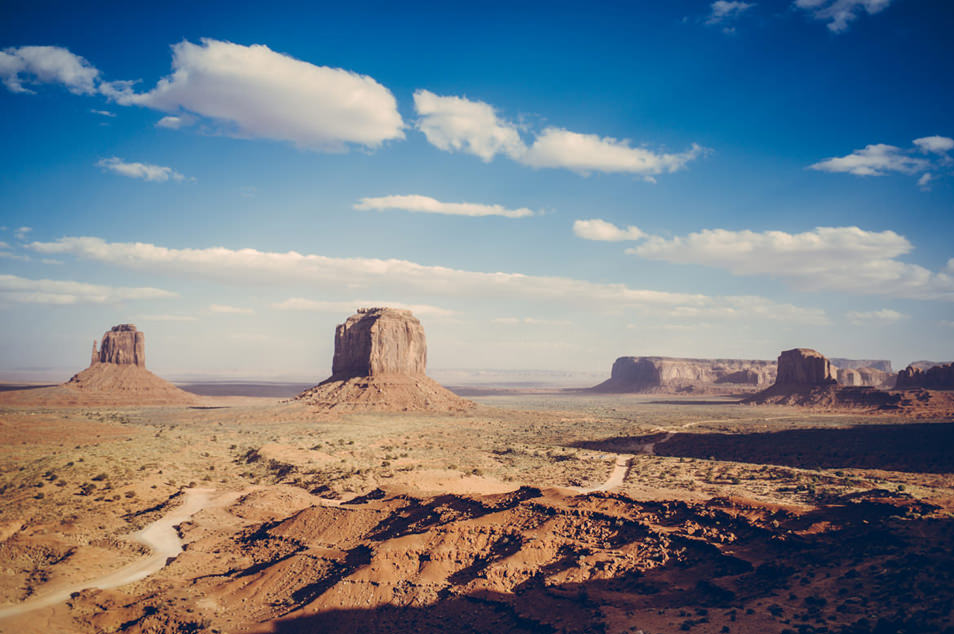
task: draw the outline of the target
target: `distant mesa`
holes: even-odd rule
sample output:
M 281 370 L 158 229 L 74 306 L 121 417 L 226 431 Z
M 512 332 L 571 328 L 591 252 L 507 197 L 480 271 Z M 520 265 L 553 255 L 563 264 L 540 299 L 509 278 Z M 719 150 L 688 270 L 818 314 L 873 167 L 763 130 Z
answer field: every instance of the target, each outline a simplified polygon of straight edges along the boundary
M 868 368 L 882 371 L 893 375 L 892 365 L 890 360 L 865 360 L 841 358 L 835 358 L 833 357 L 829 359 L 832 365 L 840 369 L 863 369 Z
M 463 411 L 476 406 L 472 402 L 456 395 L 426 376 L 426 342 L 423 327 L 410 311 L 384 307 L 360 309 L 336 328 L 331 377 L 296 398 L 322 410 L 349 411 Z
M 775 362 L 764 360 L 715 359 L 699 359 L 650 356 L 646 357 L 624 356 L 616 359 L 611 370 L 611 378 L 590 389 L 595 392 L 612 393 L 725 393 L 756 390 L 772 383 L 775 379 L 776 367 Z
M 75 375 L 64 384 L 47 388 L 12 391 L 0 394 L 0 402 L 13 405 L 85 406 L 96 405 L 185 405 L 197 403 L 196 397 L 153 374 L 145 368 L 145 336 L 132 324 L 123 324 L 114 327 L 104 334 L 99 347 L 94 343 L 89 367 Z
M 922 388 L 940 390 L 954 390 L 954 362 L 946 364 L 935 364 L 925 369 L 914 364 L 910 365 L 898 374 L 896 385 L 897 389 Z

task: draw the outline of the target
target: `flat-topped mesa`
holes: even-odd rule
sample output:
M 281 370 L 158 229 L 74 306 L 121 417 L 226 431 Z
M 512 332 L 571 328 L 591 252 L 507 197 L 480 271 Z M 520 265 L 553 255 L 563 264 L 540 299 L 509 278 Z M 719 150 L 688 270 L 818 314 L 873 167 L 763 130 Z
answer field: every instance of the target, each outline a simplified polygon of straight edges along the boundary
M 334 379 L 395 374 L 408 375 L 424 375 L 426 368 L 426 342 L 423 327 L 410 311 L 383 307 L 360 309 L 336 328 L 332 373 Z
M 897 389 L 916 388 L 938 389 L 947 390 L 954 389 L 954 363 L 936 365 L 925 370 L 913 364 L 898 373 L 896 385 Z
M 610 379 L 592 388 L 592 391 L 614 393 L 639 392 L 704 392 L 735 391 L 764 387 L 775 379 L 775 362 L 762 360 L 726 359 L 700 359 L 661 357 L 628 357 L 618 357 L 613 364 Z
M 106 363 L 120 365 L 133 365 L 145 368 L 144 334 L 136 329 L 133 324 L 122 324 L 113 327 L 104 334 L 98 352 L 94 340 L 91 365 L 98 363 Z
M 836 385 L 837 381 L 833 374 L 831 364 L 826 357 L 814 350 L 805 348 L 797 348 L 782 352 L 778 358 L 777 367 L 777 376 L 775 386 L 819 386 Z

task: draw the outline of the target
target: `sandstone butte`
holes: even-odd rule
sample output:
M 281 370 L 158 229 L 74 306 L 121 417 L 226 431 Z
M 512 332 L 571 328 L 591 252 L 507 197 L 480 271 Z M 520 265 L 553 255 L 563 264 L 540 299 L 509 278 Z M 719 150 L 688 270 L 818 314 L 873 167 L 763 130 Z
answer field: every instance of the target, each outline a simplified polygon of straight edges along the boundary
M 199 401 L 196 396 L 178 388 L 145 369 L 145 336 L 133 324 L 121 324 L 106 332 L 103 336 L 99 347 L 94 343 L 89 367 L 75 375 L 66 383 L 53 387 L 11 391 L 0 395 L 0 402 L 12 405 L 84 406 L 91 405 L 189 405 Z
M 410 311 L 385 307 L 361 308 L 336 328 L 332 376 L 295 398 L 325 411 L 435 411 L 444 412 L 465 411 L 474 407 L 474 403 L 456 395 L 426 376 L 426 342 L 423 327 Z
M 949 390 L 954 389 L 954 362 L 945 364 L 940 364 L 924 369 L 913 364 L 899 372 L 896 385 L 897 389 L 910 388 L 919 388 Z

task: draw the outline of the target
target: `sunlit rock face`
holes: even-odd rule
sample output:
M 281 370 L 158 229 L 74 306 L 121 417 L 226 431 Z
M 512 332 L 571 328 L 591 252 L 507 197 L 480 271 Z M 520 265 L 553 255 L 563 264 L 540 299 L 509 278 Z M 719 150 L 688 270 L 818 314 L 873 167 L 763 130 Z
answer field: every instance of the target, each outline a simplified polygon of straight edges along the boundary
M 837 383 L 830 361 L 821 354 L 814 350 L 805 348 L 798 348 L 790 350 L 783 351 L 778 358 L 777 365 L 777 377 L 775 385 L 780 386 L 811 386 L 832 385 Z
M 138 331 L 133 324 L 122 324 L 113 327 L 104 334 L 98 351 L 94 340 L 91 364 L 102 363 L 107 363 L 119 365 L 134 365 L 145 368 L 144 333 Z
M 336 327 L 335 348 L 332 366 L 333 378 L 342 379 L 351 377 L 388 375 L 395 374 L 416 376 L 426 374 L 426 342 L 423 327 L 410 311 L 390 308 L 363 308 Z

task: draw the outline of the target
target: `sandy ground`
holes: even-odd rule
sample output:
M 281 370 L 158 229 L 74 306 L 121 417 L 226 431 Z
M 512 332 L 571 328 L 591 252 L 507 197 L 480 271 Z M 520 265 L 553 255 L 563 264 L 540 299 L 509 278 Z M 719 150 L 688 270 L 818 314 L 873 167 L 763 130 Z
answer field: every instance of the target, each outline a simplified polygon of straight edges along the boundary
M 476 397 L 481 407 L 455 415 L 363 413 L 332 417 L 299 404 L 236 396 L 176 407 L 6 407 L 0 416 L 0 632 L 344 631 L 845 632 L 942 631 L 951 626 L 954 487 L 954 424 L 949 420 L 912 422 L 898 417 L 804 412 L 780 406 L 739 406 L 721 399 L 509 393 Z

